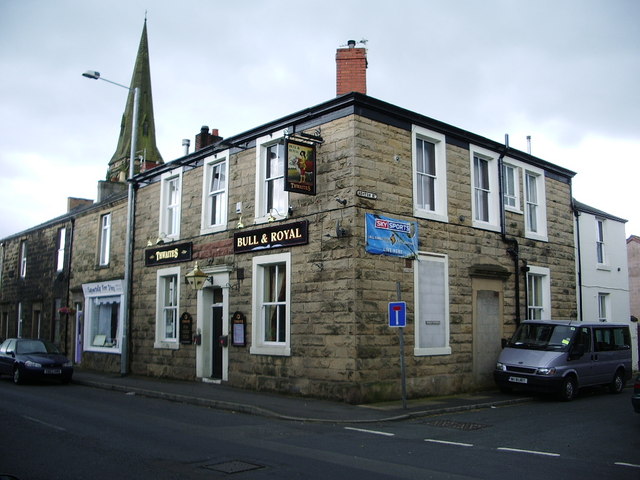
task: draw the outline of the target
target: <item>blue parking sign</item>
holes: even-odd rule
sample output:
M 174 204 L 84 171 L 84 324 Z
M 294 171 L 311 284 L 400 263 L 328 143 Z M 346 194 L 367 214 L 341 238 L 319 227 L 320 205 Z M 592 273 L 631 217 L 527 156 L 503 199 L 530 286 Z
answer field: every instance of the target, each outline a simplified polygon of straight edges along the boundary
M 389 302 L 388 313 L 389 311 L 389 327 L 406 327 L 406 302 Z

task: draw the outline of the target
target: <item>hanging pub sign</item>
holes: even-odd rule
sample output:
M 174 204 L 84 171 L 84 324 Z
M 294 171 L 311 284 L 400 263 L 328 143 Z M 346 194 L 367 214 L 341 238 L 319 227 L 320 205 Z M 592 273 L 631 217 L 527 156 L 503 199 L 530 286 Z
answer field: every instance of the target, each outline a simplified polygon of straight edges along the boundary
M 280 248 L 298 245 L 303 245 L 308 243 L 308 220 L 285 224 L 280 224 L 252 231 L 243 231 L 234 233 L 234 253 L 239 253 Z
M 373 254 L 386 255 L 407 258 L 417 258 L 418 244 L 418 223 L 414 222 L 394 219 L 375 214 L 366 213 L 366 252 Z
M 187 243 L 163 245 L 158 247 L 152 248 L 145 250 L 145 266 L 153 266 L 189 261 L 192 259 L 192 242 Z
M 290 139 L 285 140 L 285 160 L 287 167 L 285 173 L 285 183 L 284 190 L 297 193 L 312 195 L 316 195 L 315 145 L 302 142 Z

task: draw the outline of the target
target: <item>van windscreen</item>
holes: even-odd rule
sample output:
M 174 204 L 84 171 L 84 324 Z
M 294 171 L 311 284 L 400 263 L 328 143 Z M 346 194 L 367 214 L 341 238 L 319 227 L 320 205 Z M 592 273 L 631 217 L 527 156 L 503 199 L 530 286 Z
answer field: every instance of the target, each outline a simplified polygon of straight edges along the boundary
M 574 326 L 531 323 L 525 323 L 520 326 L 508 344 L 509 347 L 514 348 L 560 351 L 566 351 L 576 330 Z

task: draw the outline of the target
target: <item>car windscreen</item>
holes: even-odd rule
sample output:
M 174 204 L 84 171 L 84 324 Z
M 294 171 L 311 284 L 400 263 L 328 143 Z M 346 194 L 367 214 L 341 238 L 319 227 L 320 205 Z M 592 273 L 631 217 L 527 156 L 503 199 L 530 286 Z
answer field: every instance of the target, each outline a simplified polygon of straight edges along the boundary
M 16 342 L 16 354 L 35 354 L 40 353 L 44 354 L 49 353 L 59 353 L 58 348 L 54 344 L 40 340 L 20 340 Z
M 508 344 L 512 348 L 516 348 L 557 351 L 566 351 L 575 332 L 575 327 L 564 325 L 559 325 L 531 323 L 527 323 L 520 326 Z

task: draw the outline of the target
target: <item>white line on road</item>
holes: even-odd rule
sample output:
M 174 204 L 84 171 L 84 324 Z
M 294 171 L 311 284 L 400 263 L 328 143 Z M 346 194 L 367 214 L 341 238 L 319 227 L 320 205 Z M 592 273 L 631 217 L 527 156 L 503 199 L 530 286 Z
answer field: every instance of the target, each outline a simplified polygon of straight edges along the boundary
M 32 417 L 26 416 L 22 417 L 28 420 L 48 427 L 59 431 L 66 431 L 66 429 L 37 419 Z
M 469 447 L 473 447 L 474 445 L 472 444 L 457 442 L 448 441 L 432 439 L 424 439 L 425 443 L 426 442 L 451 445 L 458 446 Z
M 351 427 L 343 427 L 347 430 L 349 430 L 361 432 L 368 433 L 385 436 L 395 436 L 395 434 L 386 432 L 371 430 L 357 428 Z
M 538 455 L 546 456 L 559 457 L 560 455 L 561 454 L 554 453 L 537 451 L 529 450 L 519 449 L 504 447 L 498 447 L 497 450 L 503 451 L 507 451 L 519 453 L 524 453 Z
M 614 464 L 619 466 L 623 466 L 636 468 L 640 468 L 640 465 L 628 463 L 622 462 L 615 462 Z

